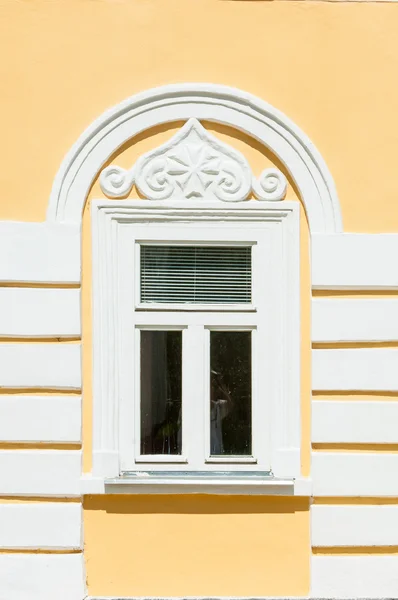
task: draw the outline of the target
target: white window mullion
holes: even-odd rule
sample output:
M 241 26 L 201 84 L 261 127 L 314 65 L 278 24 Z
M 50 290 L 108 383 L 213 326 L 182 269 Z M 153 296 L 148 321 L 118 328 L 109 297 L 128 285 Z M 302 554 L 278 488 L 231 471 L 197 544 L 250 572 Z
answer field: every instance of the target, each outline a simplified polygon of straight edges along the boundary
M 184 331 L 183 340 L 183 378 L 182 391 L 183 403 L 182 416 L 183 452 L 188 460 L 189 469 L 200 470 L 204 465 L 204 445 L 205 431 L 204 412 L 206 368 L 205 355 L 206 331 L 202 325 L 191 325 Z

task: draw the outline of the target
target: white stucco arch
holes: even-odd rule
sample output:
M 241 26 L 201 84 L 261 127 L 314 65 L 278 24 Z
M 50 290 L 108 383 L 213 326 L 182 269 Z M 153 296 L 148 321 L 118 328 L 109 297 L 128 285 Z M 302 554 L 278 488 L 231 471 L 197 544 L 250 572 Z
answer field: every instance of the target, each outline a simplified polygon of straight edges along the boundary
M 80 224 L 84 205 L 91 185 L 102 166 L 115 151 L 127 141 L 142 132 L 157 125 L 193 117 L 230 126 L 252 137 L 274 153 L 284 165 L 297 186 L 304 203 L 311 233 L 338 233 L 342 231 L 340 206 L 332 177 L 320 154 L 304 133 L 283 114 L 268 104 L 252 95 L 233 88 L 211 84 L 193 84 L 189 83 L 164 86 L 135 95 L 102 114 L 80 137 L 65 158 L 54 181 L 47 212 L 47 222 Z

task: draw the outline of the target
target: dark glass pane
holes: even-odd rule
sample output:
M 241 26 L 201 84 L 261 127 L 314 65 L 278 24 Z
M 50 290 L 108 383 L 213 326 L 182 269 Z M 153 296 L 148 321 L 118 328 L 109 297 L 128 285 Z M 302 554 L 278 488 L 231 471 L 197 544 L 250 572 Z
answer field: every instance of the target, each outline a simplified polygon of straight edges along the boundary
M 182 443 L 181 436 L 182 363 L 182 331 L 141 331 L 141 454 L 161 454 L 172 455 L 181 454 Z
M 210 432 L 211 456 L 240 455 L 252 455 L 251 428 L 251 332 L 210 331 Z

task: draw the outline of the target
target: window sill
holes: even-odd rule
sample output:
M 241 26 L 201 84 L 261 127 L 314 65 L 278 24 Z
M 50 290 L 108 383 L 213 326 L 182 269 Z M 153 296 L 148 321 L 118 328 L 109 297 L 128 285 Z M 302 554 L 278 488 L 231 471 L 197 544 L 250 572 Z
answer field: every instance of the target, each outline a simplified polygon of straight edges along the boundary
M 86 475 L 81 478 L 81 495 L 98 494 L 202 494 L 225 495 L 269 495 L 292 496 L 303 496 L 308 497 L 312 495 L 312 482 L 309 478 L 293 479 L 282 479 L 269 476 L 236 476 L 232 474 L 225 476 L 187 474 L 178 477 L 163 474 L 157 475 L 144 473 L 121 476 L 113 478 L 102 478 Z

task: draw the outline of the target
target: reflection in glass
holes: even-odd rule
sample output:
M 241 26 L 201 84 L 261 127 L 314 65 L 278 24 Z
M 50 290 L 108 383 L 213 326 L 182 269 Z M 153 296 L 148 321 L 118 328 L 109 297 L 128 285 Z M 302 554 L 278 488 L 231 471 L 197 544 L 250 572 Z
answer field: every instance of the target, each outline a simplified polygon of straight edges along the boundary
M 182 363 L 182 331 L 141 331 L 141 454 L 155 454 L 176 455 L 181 454 L 182 443 L 181 436 Z
M 210 331 L 210 455 L 215 456 L 223 456 L 227 455 L 243 456 L 252 454 L 251 421 L 251 332 L 243 331 L 238 332 L 224 331 Z

